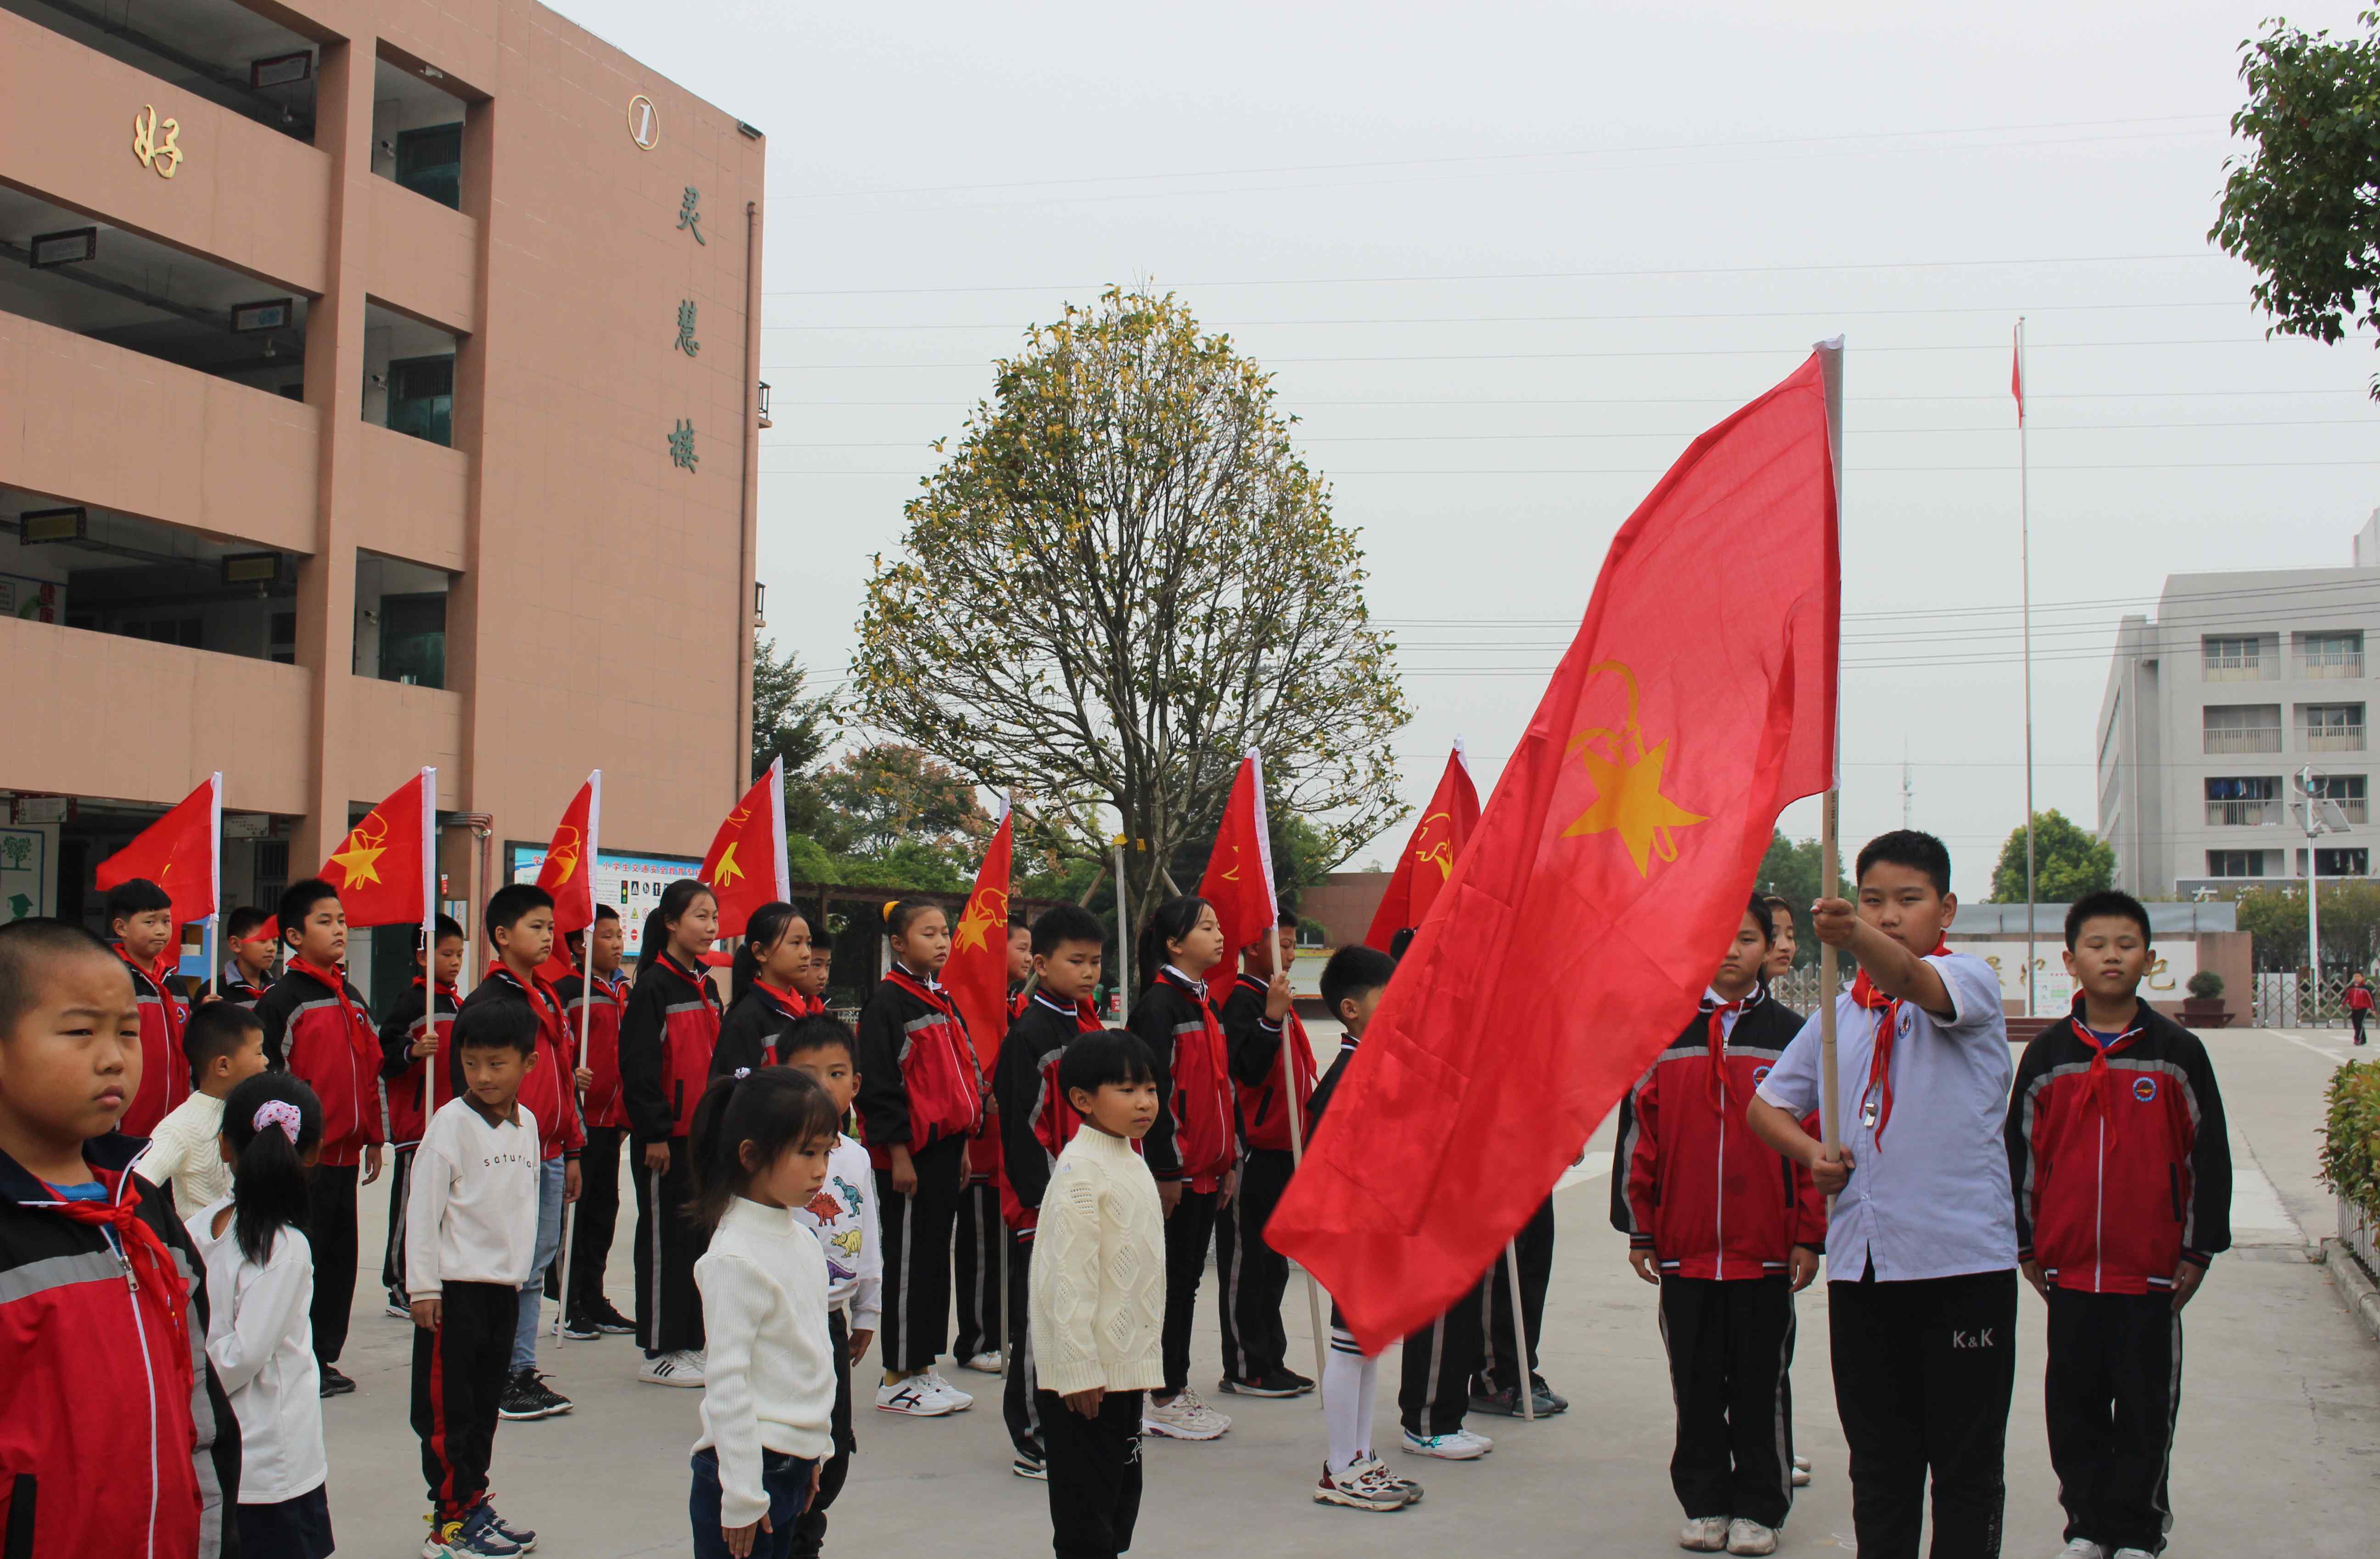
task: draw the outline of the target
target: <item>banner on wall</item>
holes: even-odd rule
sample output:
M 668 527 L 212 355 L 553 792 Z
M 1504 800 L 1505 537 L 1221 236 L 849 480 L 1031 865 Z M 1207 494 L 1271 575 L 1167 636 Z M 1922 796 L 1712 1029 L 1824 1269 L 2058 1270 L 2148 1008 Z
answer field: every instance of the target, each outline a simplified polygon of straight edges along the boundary
M 2153 945 L 2151 965 L 2142 983 L 2141 996 L 2154 1002 L 2179 1002 L 2186 997 L 2186 983 L 2197 970 L 2195 938 L 2185 937 Z M 2068 1010 L 2077 989 L 2063 965 L 2062 930 L 2055 930 L 2035 943 L 2036 1013 L 2054 1017 Z M 2024 945 L 2021 940 L 1963 941 L 1953 938 L 1948 942 L 1952 952 L 1978 957 L 1992 966 L 1998 978 L 2002 999 L 2022 1010 Z
M 633 960 L 640 951 L 644 917 L 656 905 L 670 881 L 697 875 L 700 863 L 696 857 L 629 853 L 599 848 L 594 878 L 599 903 L 613 907 L 621 916 L 625 941 L 625 957 Z M 544 862 L 547 847 L 544 842 L 506 841 L 506 875 L 511 881 L 535 883 Z

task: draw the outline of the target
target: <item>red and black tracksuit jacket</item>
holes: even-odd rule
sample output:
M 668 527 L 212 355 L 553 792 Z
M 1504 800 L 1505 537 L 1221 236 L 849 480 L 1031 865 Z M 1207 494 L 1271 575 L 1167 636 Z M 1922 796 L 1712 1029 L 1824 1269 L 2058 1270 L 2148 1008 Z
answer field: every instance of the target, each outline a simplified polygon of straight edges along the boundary
M 736 1071 L 775 1065 L 780 1061 L 779 1043 L 794 1024 L 808 1015 L 805 999 L 795 994 L 780 990 L 755 980 L 725 1012 L 707 1074 L 710 1080 Z
M 527 983 L 499 962 L 461 1003 L 456 1021 L 475 1008 L 504 1000 L 528 1006 L 538 1020 L 538 1062 L 522 1080 L 517 1102 L 530 1111 L 539 1127 L 541 1161 L 577 1157 L 586 1142 L 585 1125 L 579 1110 L 575 1078 L 577 1035 L 565 1028 L 562 1000 L 553 986 L 533 973 Z M 457 1095 L 465 1089 L 459 1052 L 450 1045 L 448 1075 Z
M 1637 1250 L 1652 1250 L 1663 1275 L 1694 1279 L 1746 1279 L 1785 1275 L 1795 1245 L 1823 1252 L 1827 1206 L 1806 1171 L 1759 1142 L 1745 1120 L 1755 1091 L 1803 1025 L 1756 987 L 1723 1033 L 1722 1009 L 1708 997 L 1621 1102 L 1613 1181 L 1611 1220 Z
M 2107 1294 L 2169 1293 L 2180 1263 L 2202 1266 L 2230 1245 L 2231 1166 L 2222 1102 L 2205 1049 L 2193 1033 L 2141 1002 L 2124 1033 L 2102 1047 L 2084 1028 L 2080 997 L 2072 1013 L 2029 1043 L 2017 1070 L 2005 1129 L 2015 1199 L 2019 1260 L 2038 1262 L 2047 1281 L 2061 1289 Z
M 693 1116 L 707 1084 L 711 1058 L 721 1033 L 722 1014 L 716 991 L 702 973 L 686 967 L 664 950 L 638 973 L 620 1021 L 619 1056 L 623 1104 L 635 1144 L 640 1147 L 689 1135 Z
M 235 1005 L 252 1009 L 269 988 L 270 981 L 264 984 L 251 983 L 240 971 L 239 965 L 236 961 L 225 966 L 218 985 L 218 992 L 222 998 Z
M 381 1041 L 360 994 L 337 972 L 317 970 L 294 958 L 287 968 L 254 1009 L 264 1033 L 264 1051 L 269 1068 L 292 1074 L 313 1089 L 322 1104 L 323 1121 L 321 1164 L 334 1168 L 357 1166 L 365 1146 L 386 1141 L 378 1085 L 383 1057 Z
M 162 1118 L 187 1097 L 191 1090 L 191 1065 L 182 1047 L 182 1034 L 190 1008 L 164 984 L 175 969 L 174 949 L 147 967 L 129 958 L 119 942 L 114 948 L 131 973 L 140 1009 L 142 1068 L 138 1088 L 118 1128 L 128 1136 L 148 1137 Z
M 973 1135 L 980 1123 L 985 1087 L 964 1021 L 945 990 L 896 966 L 879 985 L 862 1012 L 856 1036 L 861 1087 L 856 1101 L 873 1164 L 880 1169 L 891 1166 L 890 1147 L 905 1143 L 915 1154 L 947 1140 Z
M 209 1559 L 238 1552 L 232 1513 L 239 1484 L 240 1432 L 204 1350 L 209 1314 L 203 1272 L 167 1190 L 149 1186 L 128 1169 L 146 1142 L 113 1133 L 86 1143 L 84 1158 L 110 1201 L 70 1205 L 6 1154 L 0 1154 L 0 1554 L 8 1559 Z
M 411 1055 L 412 1046 L 433 1029 L 441 1044 L 441 1056 L 452 1055 L 451 1034 L 457 1006 L 455 987 L 442 983 L 436 986 L 434 1008 L 426 995 L 427 981 L 418 975 L 381 1022 L 380 1038 L 382 1056 L 380 1081 L 385 1138 L 392 1146 L 402 1149 L 417 1146 L 425 1130 L 431 1110 L 429 1058 Z M 442 1104 L 455 1094 L 441 1091 L 437 1102 Z
M 1104 1024 L 1088 1000 L 1071 1007 L 1037 993 L 1023 999 L 995 1057 L 991 1086 L 1002 1150 L 998 1179 L 1003 1219 L 1030 1239 L 1056 1157 L 1079 1129 L 1080 1119 L 1058 1082 L 1059 1058 L 1078 1034 L 1100 1031 Z
M 1220 1024 L 1202 986 L 1169 966 L 1161 970 L 1134 1008 L 1126 1026 L 1148 1045 L 1155 1057 L 1160 1106 L 1156 1123 L 1144 1139 L 1144 1154 L 1156 1180 L 1185 1180 L 1193 1192 L 1215 1192 L 1236 1157 L 1235 1107 L 1227 1049 Z
M 1288 1030 L 1287 1057 L 1294 1070 L 1298 1120 L 1302 1122 L 1318 1078 L 1311 1044 L 1294 1008 L 1277 1024 L 1266 1018 L 1268 981 L 1244 971 L 1221 1006 L 1220 1017 L 1235 1093 L 1240 1133 L 1246 1146 L 1254 1151 L 1293 1152 L 1290 1102 L 1282 1075 L 1284 1027 Z
M 594 1077 L 581 1101 L 583 1120 L 589 1129 L 622 1129 L 627 1125 L 619 1062 L 619 1033 L 628 993 L 627 983 L 616 974 L 588 977 L 574 972 L 552 987 L 564 1005 L 565 1025 L 574 1037 L 579 1033 L 583 1010 L 587 1035 L 586 1066 Z

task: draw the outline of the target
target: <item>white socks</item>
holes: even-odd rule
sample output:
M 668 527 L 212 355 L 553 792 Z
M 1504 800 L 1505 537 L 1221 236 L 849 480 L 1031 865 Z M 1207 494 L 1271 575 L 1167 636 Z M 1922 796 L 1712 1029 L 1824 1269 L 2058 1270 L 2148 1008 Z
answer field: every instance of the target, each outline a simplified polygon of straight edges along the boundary
M 1320 1385 L 1329 1440 L 1329 1471 L 1340 1473 L 1362 1461 L 1370 1448 L 1371 1425 L 1376 1406 L 1378 1360 L 1365 1358 L 1350 1334 L 1335 1327 L 1330 1332 L 1330 1344 Z

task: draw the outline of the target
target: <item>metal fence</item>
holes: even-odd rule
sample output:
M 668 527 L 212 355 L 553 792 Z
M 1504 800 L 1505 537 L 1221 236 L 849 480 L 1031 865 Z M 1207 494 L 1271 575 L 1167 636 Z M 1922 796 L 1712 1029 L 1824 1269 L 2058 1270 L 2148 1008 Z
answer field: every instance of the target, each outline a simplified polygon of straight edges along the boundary
M 2313 981 L 2297 972 L 2258 972 L 2254 976 L 2254 989 L 2251 1009 L 2252 1027 L 2347 1027 L 2349 1021 L 2342 996 L 2353 971 L 2326 972 L 2322 975 L 2319 1000 L 2314 1000 Z
M 1785 975 L 1771 982 L 1769 994 L 1785 1007 L 1805 1014 L 1815 1011 L 1821 1003 L 1819 970 L 1814 963 L 1792 968 Z M 1852 966 L 1846 959 L 1842 963 L 1847 973 Z

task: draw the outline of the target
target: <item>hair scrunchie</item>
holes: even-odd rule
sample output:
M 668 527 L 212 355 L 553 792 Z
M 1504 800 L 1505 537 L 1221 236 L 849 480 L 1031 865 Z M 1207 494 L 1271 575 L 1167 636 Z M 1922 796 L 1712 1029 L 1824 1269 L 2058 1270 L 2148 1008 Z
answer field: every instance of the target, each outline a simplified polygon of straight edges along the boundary
M 741 1082 L 751 1075 L 752 1069 L 745 1067 L 740 1067 L 734 1070 L 732 1076 L 734 1081 Z
M 294 1149 L 302 1131 L 302 1115 L 298 1106 L 288 1101 L 274 1099 L 266 1101 L 259 1106 L 251 1121 L 251 1130 L 261 1132 L 270 1126 L 278 1126 Z

